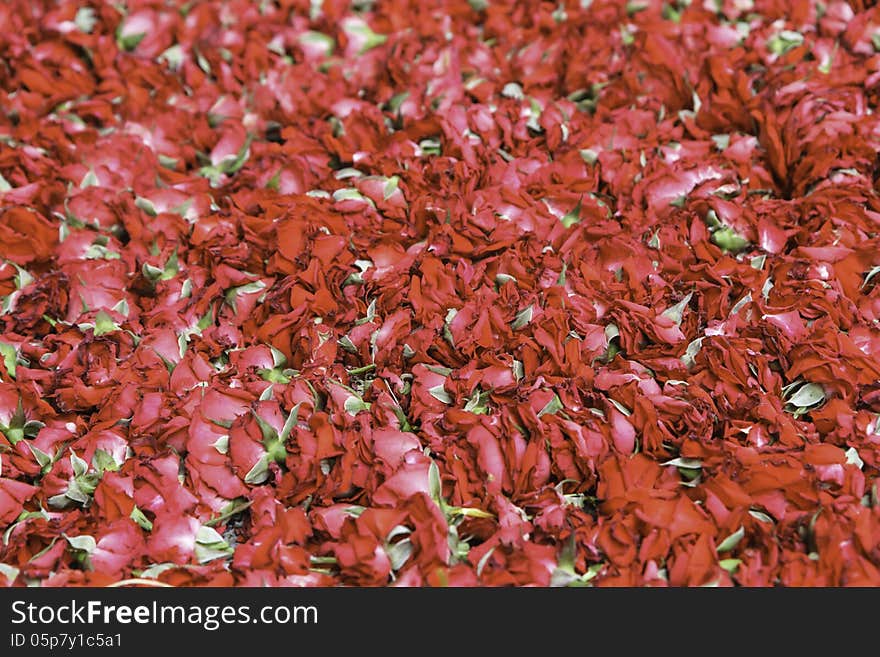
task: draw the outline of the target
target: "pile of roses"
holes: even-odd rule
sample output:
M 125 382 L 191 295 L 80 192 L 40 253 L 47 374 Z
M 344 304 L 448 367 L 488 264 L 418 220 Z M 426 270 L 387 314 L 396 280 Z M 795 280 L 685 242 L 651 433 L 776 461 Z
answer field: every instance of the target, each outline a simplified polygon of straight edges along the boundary
M 880 9 L 866 0 L 235 0 L 9 0 L 0 4 L 0 585 L 72 586 L 137 582 L 183 586 L 582 585 L 880 585 L 880 112 Z

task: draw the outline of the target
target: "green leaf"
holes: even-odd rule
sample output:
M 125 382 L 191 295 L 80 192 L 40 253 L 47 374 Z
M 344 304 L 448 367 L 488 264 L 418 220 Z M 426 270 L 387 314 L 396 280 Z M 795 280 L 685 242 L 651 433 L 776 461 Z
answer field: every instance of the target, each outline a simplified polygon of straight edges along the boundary
M 85 250 L 84 257 L 87 259 L 104 259 L 109 260 L 120 259 L 121 255 L 101 244 L 96 243 L 91 245 Z
M 725 226 L 713 232 L 710 240 L 724 251 L 734 253 L 742 250 L 749 246 L 750 242 L 745 238 L 741 236 L 729 226 Z
M 206 57 L 202 54 L 198 48 L 194 48 L 194 52 L 196 56 L 196 62 L 199 67 L 206 75 L 210 76 L 212 72 L 210 64 Z
M 267 451 L 269 458 L 280 464 L 285 464 L 287 457 L 287 452 L 285 442 L 277 434 L 272 438 L 264 441 L 264 445 Z
M 368 411 L 371 405 L 356 395 L 351 395 L 344 401 L 344 408 L 347 413 L 354 416 L 363 411 Z
M 259 401 L 269 401 L 274 399 L 274 385 L 270 385 L 265 388 L 262 392 L 259 397 Z
M 13 582 L 18 576 L 20 569 L 14 566 L 4 563 L 0 562 L 0 572 L 6 577 L 9 582 Z
M 11 378 L 16 379 L 17 352 L 16 349 L 13 345 L 2 342 L 0 342 L 0 356 L 2 358 L 6 371 Z
M 478 508 L 468 507 L 450 507 L 449 510 L 450 515 L 480 518 L 494 518 L 495 516 L 490 512 Z
M 385 539 L 386 541 L 390 542 L 395 538 L 399 536 L 404 536 L 411 533 L 412 531 L 411 529 L 403 525 L 395 525 L 389 532 Z
M 419 142 L 419 150 L 423 156 L 439 156 L 441 153 L 441 142 L 435 139 L 424 139 Z
M 32 556 L 27 562 L 32 562 L 38 559 L 44 555 L 52 549 L 59 538 L 56 535 L 52 540 L 47 546 Z
M 835 42 L 834 48 L 830 54 L 824 56 L 818 67 L 817 67 L 820 72 L 826 75 L 830 73 L 833 63 L 834 59 L 834 55 L 837 49 L 837 42 Z
M 43 473 L 47 472 L 51 467 L 54 460 L 52 455 L 48 454 L 30 443 L 27 443 L 28 446 L 35 459 L 40 466 Z
M 880 266 L 875 266 L 867 273 L 863 283 L 861 287 L 862 288 L 866 287 L 869 283 L 880 271 Z
M 75 477 L 69 482 L 69 486 L 66 495 L 81 504 L 86 505 L 91 501 L 91 497 L 95 490 L 98 481 L 94 475 L 84 475 L 79 477 Z
M 446 404 L 451 404 L 453 400 L 449 393 L 444 388 L 443 384 L 440 384 L 429 389 L 428 391 L 431 396 L 440 401 Z
M 428 476 L 429 494 L 433 501 L 439 506 L 443 508 L 444 503 L 442 495 L 442 485 L 439 468 L 433 459 L 429 467 Z
M 773 518 L 767 514 L 759 510 L 754 509 L 750 509 L 749 514 L 753 517 L 762 522 L 773 524 L 774 522 Z
M 683 312 L 687 307 L 693 295 L 692 293 L 688 293 L 681 301 L 663 311 L 662 315 L 672 320 L 676 325 L 680 326 L 683 319 Z
M 822 403 L 825 399 L 825 392 L 821 385 L 814 383 L 806 383 L 787 399 L 787 403 L 799 409 L 805 409 Z
M 176 248 L 169 257 L 165 264 L 165 265 L 160 277 L 161 280 L 169 280 L 175 277 L 179 271 L 177 250 Z
M 735 573 L 738 567 L 742 563 L 742 559 L 732 558 L 727 559 L 719 560 L 719 566 L 725 570 L 732 575 Z
M 69 506 L 74 502 L 73 498 L 69 497 L 66 492 L 64 493 L 49 497 L 47 501 L 49 506 L 53 508 L 63 509 Z
M 220 180 L 223 175 L 232 175 L 242 168 L 249 158 L 250 154 L 250 146 L 253 140 L 253 135 L 248 134 L 244 144 L 237 154 L 224 157 L 217 165 L 208 165 L 203 167 L 199 170 L 199 174 L 204 177 L 209 179 L 213 185 L 219 184 Z
M 158 56 L 157 60 L 160 62 L 165 62 L 172 71 L 178 70 L 186 57 L 181 44 L 175 44 L 167 49 Z M 173 169 L 176 165 L 176 159 L 167 156 L 159 155 L 160 164 L 165 167 Z
M 23 436 L 28 439 L 32 439 L 36 437 L 45 424 L 36 420 L 27 420 L 22 427 Z
M 163 270 L 148 263 L 144 263 L 142 266 L 142 273 L 144 277 L 151 281 L 157 281 L 162 274 Z
M 153 217 L 157 216 L 158 213 L 152 201 L 144 197 L 137 196 L 135 200 L 135 206 L 147 213 L 149 216 Z
M 846 459 L 846 463 L 856 465 L 860 470 L 864 468 L 864 462 L 861 458 L 856 448 L 850 446 L 845 453 Z
M 608 398 L 609 403 L 610 403 L 620 412 L 625 416 L 628 417 L 632 415 L 632 411 L 616 400 L 612 398 Z
M 573 225 L 580 222 L 580 213 L 582 209 L 582 196 L 573 209 L 567 213 L 562 217 L 561 222 L 565 228 L 569 228 Z
M 689 369 L 695 366 L 695 358 L 701 348 L 704 337 L 698 337 L 689 344 L 681 358 L 682 363 Z
M 219 453 L 224 455 L 228 453 L 229 445 L 229 435 L 222 435 L 212 445 Z
M 355 200 L 367 202 L 373 204 L 371 200 L 361 194 L 359 190 L 355 188 L 342 188 L 333 192 L 332 197 L 335 202 L 339 202 L 347 200 Z
M 120 328 L 113 320 L 109 314 L 102 310 L 98 312 L 95 318 L 94 336 L 100 336 L 120 330 Z
M 468 400 L 464 407 L 464 410 L 476 414 L 486 414 L 488 410 L 487 404 L 490 392 L 477 389 Z
M 358 518 L 367 508 L 359 505 L 350 505 L 345 508 L 344 512 L 350 516 Z
M 580 152 L 581 157 L 584 161 L 586 163 L 591 165 L 595 163 L 598 159 L 599 154 L 595 150 L 591 149 L 581 149 Z
M 96 449 L 92 459 L 92 463 L 94 468 L 98 473 L 102 473 L 106 471 L 116 471 L 119 469 L 119 465 L 111 454 L 102 449 Z
M 164 571 L 180 567 L 176 563 L 164 562 L 166 563 L 155 564 L 143 570 L 139 575 L 139 577 L 149 579 L 157 579 Z
M 87 462 L 75 454 L 71 448 L 70 463 L 75 477 L 81 477 L 87 473 L 89 467 Z
M 564 574 L 575 575 L 576 540 L 573 534 L 563 546 L 560 552 L 555 571 L 562 571 Z M 565 585 L 569 582 L 557 583 L 556 586 Z M 556 572 L 552 574 L 556 577 Z M 550 586 L 553 586 L 552 581 Z
M 521 361 L 514 359 L 511 365 L 512 373 L 516 381 L 521 381 L 524 377 L 524 365 Z
M 537 417 L 540 417 L 546 414 L 555 415 L 558 411 L 564 410 L 564 406 L 557 394 L 554 394 L 552 399 L 548 402 L 542 410 L 537 413 Z
M 351 377 L 355 377 L 372 371 L 376 369 L 375 363 L 370 363 L 361 367 L 357 367 L 350 369 L 345 370 Z
M 364 43 L 358 54 L 363 54 L 374 48 L 384 44 L 388 39 L 387 35 L 380 34 L 373 32 L 367 23 L 361 19 L 357 18 L 348 21 L 342 25 L 344 30 L 348 35 L 353 35 L 358 36 L 364 39 Z
M 665 462 L 662 462 L 661 465 L 666 466 L 671 465 L 679 468 L 694 469 L 702 467 L 702 462 L 700 459 L 679 457 Z
M 398 188 L 400 179 L 397 175 L 387 178 L 383 190 L 383 199 L 387 201 L 394 193 Z
M 730 134 L 716 134 L 711 137 L 714 143 L 717 150 L 722 151 L 726 150 L 729 146 L 730 140 Z
M 446 339 L 450 346 L 455 347 L 454 340 L 451 330 L 451 323 L 457 315 L 458 310 L 454 308 L 451 308 L 447 310 L 444 322 L 443 333 L 444 339 Z
M 262 280 L 258 280 L 251 283 L 230 288 L 225 293 L 225 300 L 227 304 L 233 308 L 233 310 L 237 310 L 236 301 L 238 296 L 243 295 L 256 293 L 264 289 L 266 285 Z M 207 320 L 208 322 L 212 321 L 210 317 L 210 312 L 199 321 L 198 328 L 202 329 L 207 328 L 207 325 L 203 326 L 202 323 Z
M 724 539 L 717 547 L 716 551 L 719 553 L 732 550 L 736 547 L 745 535 L 744 527 L 740 526 L 738 530 Z
M 24 439 L 23 427 L 8 427 L 2 430 L 6 437 L 13 446 L 19 442 Z
M 324 48 L 324 56 L 331 56 L 335 48 L 335 40 L 331 37 L 322 33 L 314 31 L 307 31 L 299 36 L 299 40 L 303 43 L 309 45 L 315 45 Z
M 279 437 L 282 442 L 286 442 L 297 423 L 299 410 L 301 402 L 295 405 L 288 416 L 279 435 Z
M 488 550 L 479 561 L 476 568 L 476 573 L 477 577 L 480 577 L 485 567 L 495 550 L 497 546 L 494 546 Z
M 533 306 L 529 304 L 529 306 L 517 313 L 511 324 L 511 328 L 514 330 L 518 330 L 524 327 L 532 320 L 533 314 Z
M 270 458 L 268 453 L 264 453 L 245 476 L 244 480 L 246 484 L 258 485 L 263 483 L 268 480 Z
M 130 313 L 130 309 L 126 300 L 122 299 L 114 305 L 111 310 L 126 317 L 128 317 Z
M 584 574 L 578 574 L 575 568 L 576 552 L 576 541 L 573 534 L 561 550 L 556 567 L 551 575 L 550 587 L 586 587 L 591 586 L 590 581 L 595 578 L 605 565 L 601 563 L 591 565 Z
M 83 178 L 80 184 L 80 188 L 84 189 L 91 186 L 99 186 L 99 181 L 93 169 L 89 169 L 89 170 Z
M 279 168 L 266 183 L 265 188 L 276 192 L 280 190 L 281 175 L 282 169 Z
M 212 527 L 244 511 L 250 507 L 253 502 L 243 497 L 238 497 L 225 506 L 221 510 L 218 516 L 204 523 L 206 527 Z
M 283 352 L 271 345 L 268 345 L 272 356 L 273 362 L 274 367 L 282 367 L 287 363 L 287 359 Z
M 80 32 L 88 34 L 92 32 L 97 22 L 94 10 L 89 7 L 80 7 L 77 11 L 74 18 L 74 24 Z
M 647 0 L 629 0 L 626 4 L 626 8 L 627 14 L 631 16 L 648 8 L 650 4 Z
M 276 429 L 257 414 L 255 410 L 251 411 L 261 431 L 264 447 L 267 442 L 277 438 L 278 434 Z
M 26 270 L 14 263 L 9 263 L 14 266 L 17 271 L 17 273 L 15 277 L 16 289 L 20 290 L 32 284 L 35 280 L 33 276 Z
M 611 342 L 614 338 L 618 338 L 620 336 L 619 327 L 615 324 L 611 323 L 606 325 L 604 329 L 604 333 L 607 342 Z
M 566 286 L 566 281 L 567 263 L 563 261 L 561 270 L 559 275 L 557 279 L 556 285 L 561 286 Z
M 405 91 L 395 95 L 388 101 L 387 106 L 390 111 L 395 114 L 398 114 L 401 106 L 406 100 L 410 95 L 410 91 Z
M 762 287 L 762 296 L 766 302 L 769 298 L 769 292 L 773 289 L 774 285 L 772 278 L 768 277 L 763 286 Z
M 10 524 L 5 531 L 2 539 L 3 545 L 8 545 L 12 531 L 18 524 L 26 521 L 31 518 L 41 518 L 48 521 L 50 516 L 41 508 L 37 511 L 22 511 L 13 523 Z
M 141 33 L 136 33 L 123 36 L 121 33 L 117 36 L 117 43 L 120 49 L 129 52 L 133 51 L 137 46 L 146 36 L 146 32 Z
M 96 547 L 96 541 L 94 537 L 87 535 L 81 535 L 73 537 L 65 535 L 64 537 L 70 546 L 75 550 L 79 550 L 84 552 L 87 554 L 92 554 Z
M 339 339 L 338 338 L 338 343 L 342 348 L 351 353 L 358 353 L 357 348 L 347 335 Z
M 129 517 L 145 531 L 152 531 L 153 524 L 135 504 Z
M 334 565 L 338 563 L 338 559 L 334 556 L 326 556 L 310 555 L 310 563 L 314 565 Z
M 386 544 L 384 548 L 389 559 L 392 570 L 396 572 L 403 566 L 412 555 L 414 550 L 411 540 L 407 539 L 403 539 L 394 543 Z
M 235 551 L 217 531 L 208 525 L 202 525 L 196 534 L 195 555 L 200 564 L 206 563 L 219 558 L 226 558 L 232 555 Z
M 250 154 L 250 146 L 253 140 L 253 135 L 248 135 L 244 144 L 236 156 L 226 156 L 218 165 L 221 172 L 227 174 L 232 174 L 240 170 L 248 159 Z
M 767 42 L 767 48 L 774 54 L 778 56 L 782 55 L 794 48 L 800 46 L 804 40 L 804 36 L 800 33 L 788 30 L 783 30 L 770 38 Z

